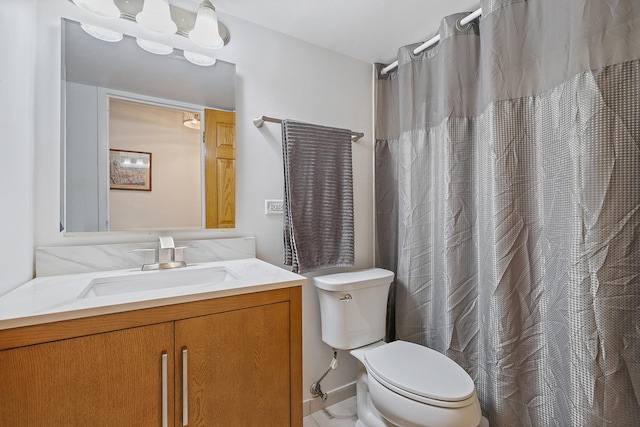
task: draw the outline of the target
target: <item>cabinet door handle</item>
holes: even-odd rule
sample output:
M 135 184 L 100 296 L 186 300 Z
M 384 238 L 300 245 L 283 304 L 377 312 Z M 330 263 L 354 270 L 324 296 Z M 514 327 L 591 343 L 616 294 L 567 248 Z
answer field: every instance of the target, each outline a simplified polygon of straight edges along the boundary
M 183 403 L 183 426 L 187 426 L 189 422 L 188 421 L 188 410 L 189 412 L 188 403 L 188 358 L 187 349 L 186 347 L 182 349 L 182 389 L 183 397 L 182 395 Z
M 166 352 L 163 352 L 161 357 L 162 371 L 162 427 L 168 427 L 168 398 L 167 375 L 167 368 L 168 356 Z

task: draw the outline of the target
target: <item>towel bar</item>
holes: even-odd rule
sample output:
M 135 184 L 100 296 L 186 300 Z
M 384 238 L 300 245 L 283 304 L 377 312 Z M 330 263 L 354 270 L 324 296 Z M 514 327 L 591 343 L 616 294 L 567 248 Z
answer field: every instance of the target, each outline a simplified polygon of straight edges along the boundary
M 253 119 L 253 122 L 256 127 L 259 128 L 263 126 L 265 122 L 268 122 L 282 124 L 282 119 L 275 118 L 266 116 L 262 116 Z M 355 142 L 364 137 L 364 133 L 360 132 L 355 132 L 351 131 L 352 142 Z

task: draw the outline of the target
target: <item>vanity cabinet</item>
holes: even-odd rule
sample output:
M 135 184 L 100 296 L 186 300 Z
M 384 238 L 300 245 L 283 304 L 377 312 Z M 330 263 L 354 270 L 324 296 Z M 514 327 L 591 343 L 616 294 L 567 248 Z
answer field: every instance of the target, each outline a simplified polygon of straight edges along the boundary
M 173 349 L 173 323 L 164 323 L 156 325 L 134 328 L 0 351 L 0 426 L 55 426 L 158 425 L 161 407 L 162 380 L 161 376 L 162 360 L 161 355 Z M 173 378 L 168 379 L 168 389 L 172 389 Z M 167 365 L 167 370 L 173 373 L 173 366 Z
M 279 303 L 178 321 L 175 326 L 176 346 L 176 365 L 179 379 L 176 379 L 176 425 L 211 426 L 290 426 L 290 415 L 289 336 L 288 332 L 289 310 L 287 303 Z
M 296 287 L 211 299 L 4 330 L 0 330 L 0 426 L 163 426 L 163 412 L 168 426 L 302 426 L 301 351 L 301 288 Z

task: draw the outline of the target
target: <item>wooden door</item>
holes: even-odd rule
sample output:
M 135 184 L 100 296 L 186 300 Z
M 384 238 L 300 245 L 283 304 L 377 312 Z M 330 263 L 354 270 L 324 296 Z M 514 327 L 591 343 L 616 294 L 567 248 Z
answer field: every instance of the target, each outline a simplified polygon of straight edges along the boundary
M 176 322 L 176 426 L 182 426 L 185 420 L 188 426 L 235 426 L 291 426 L 290 405 L 289 302 L 283 302 L 184 320 Z M 187 359 L 188 420 L 183 419 L 183 350 L 186 350 Z
M 162 426 L 162 354 L 167 353 L 167 413 L 170 426 L 173 420 L 173 390 L 174 386 L 173 349 L 173 322 L 154 325 L 0 351 L 0 426 L 93 426 Z
M 235 228 L 235 113 L 233 112 L 205 109 L 204 118 L 205 168 L 205 194 L 206 228 Z

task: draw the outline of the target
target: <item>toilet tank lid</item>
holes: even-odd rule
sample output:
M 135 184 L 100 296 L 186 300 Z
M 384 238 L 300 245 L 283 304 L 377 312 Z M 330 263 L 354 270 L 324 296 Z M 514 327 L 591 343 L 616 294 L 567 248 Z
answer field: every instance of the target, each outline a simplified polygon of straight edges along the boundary
M 329 291 L 345 291 L 390 284 L 393 281 L 394 273 L 388 270 L 377 268 L 349 272 L 318 276 L 313 279 L 315 286 L 321 289 Z

